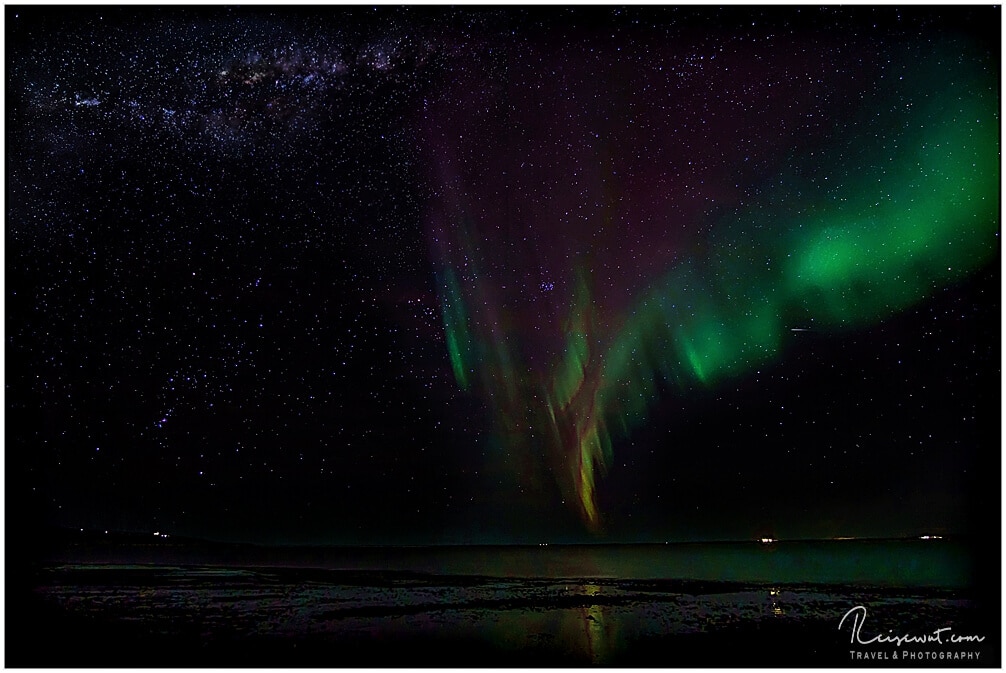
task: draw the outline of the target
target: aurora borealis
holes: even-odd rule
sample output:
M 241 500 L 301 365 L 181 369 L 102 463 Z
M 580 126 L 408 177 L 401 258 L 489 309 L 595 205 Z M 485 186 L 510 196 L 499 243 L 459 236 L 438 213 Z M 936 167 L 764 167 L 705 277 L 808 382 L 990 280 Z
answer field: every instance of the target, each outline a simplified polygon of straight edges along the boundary
M 905 38 L 879 48 L 869 39 L 832 44 L 762 35 L 738 48 L 730 37 L 716 34 L 694 44 L 667 46 L 657 40 L 632 50 L 599 41 L 553 40 L 507 48 L 461 88 L 471 94 L 452 96 L 431 112 L 436 197 L 428 218 L 451 366 L 462 389 L 477 388 L 490 402 L 502 442 L 542 454 L 561 491 L 592 529 L 601 526 L 595 491 L 612 461 L 612 437 L 632 434 L 660 395 L 690 395 L 696 386 L 712 388 L 782 356 L 795 332 L 837 333 L 865 328 L 908 308 L 997 259 L 999 247 L 999 133 L 997 80 L 988 63 L 965 41 L 948 38 L 928 44 L 925 54 Z M 785 71 L 782 87 L 770 80 Z
M 5 301 L 6 659 L 10 667 L 480 667 L 816 667 L 932 665 L 997 666 L 1001 662 L 1002 498 L 1001 5 L 535 5 L 5 6 Z M 864 638 L 850 638 L 848 614 L 857 614 Z
M 15 528 L 168 533 L 219 540 L 346 545 L 689 541 L 975 534 L 999 487 L 1000 135 L 999 7 L 122 7 L 7 7 L 7 459 L 9 501 L 28 516 Z

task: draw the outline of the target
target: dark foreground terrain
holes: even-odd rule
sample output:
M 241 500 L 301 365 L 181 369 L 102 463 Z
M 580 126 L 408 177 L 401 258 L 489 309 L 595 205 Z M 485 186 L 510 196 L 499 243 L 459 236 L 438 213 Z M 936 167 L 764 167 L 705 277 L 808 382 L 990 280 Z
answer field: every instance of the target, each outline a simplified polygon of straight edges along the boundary
M 122 546 L 113 553 L 100 547 L 79 547 L 67 558 L 36 563 L 24 569 L 24 582 L 8 582 L 6 666 L 997 666 L 1001 662 L 997 600 L 956 584 L 949 556 L 909 558 L 908 569 L 922 559 L 916 588 L 873 571 L 878 581 L 851 584 L 818 567 L 821 548 L 779 549 L 737 546 L 375 550 L 270 553 Z M 891 546 L 860 550 L 834 567 L 860 573 L 871 557 L 890 553 Z M 853 615 L 862 614 L 859 641 L 882 635 L 925 638 L 940 629 L 938 641 L 853 642 Z M 704 576 L 710 566 L 718 576 L 730 575 L 716 563 L 746 567 L 749 580 L 714 581 Z M 794 574 L 825 582 L 765 581 L 759 574 L 772 573 L 791 581 Z M 865 611 L 841 618 L 857 605 Z

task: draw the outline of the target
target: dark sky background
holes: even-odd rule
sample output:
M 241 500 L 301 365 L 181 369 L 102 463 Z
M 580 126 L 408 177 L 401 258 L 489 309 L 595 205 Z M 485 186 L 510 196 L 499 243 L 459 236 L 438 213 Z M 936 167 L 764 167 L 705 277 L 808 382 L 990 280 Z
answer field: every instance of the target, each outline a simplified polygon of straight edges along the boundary
M 78 8 L 6 6 L 6 480 L 8 531 L 51 525 L 98 530 L 150 531 L 267 543 L 394 543 L 683 540 L 902 535 L 997 531 L 1000 494 L 1000 253 L 962 277 L 933 283 L 927 298 L 883 318 L 845 329 L 785 333 L 777 356 L 709 385 L 664 383 L 644 422 L 614 440 L 610 470 L 597 484 L 604 531 L 591 534 L 548 479 L 529 490 L 520 478 L 522 460 L 499 437 L 492 397 L 460 388 L 452 370 L 442 313 L 435 221 L 459 198 L 486 242 L 532 237 L 523 251 L 493 251 L 506 261 L 487 282 L 521 279 L 542 290 L 544 265 L 560 266 L 555 248 L 581 231 L 568 215 L 583 194 L 625 203 L 614 226 L 586 252 L 606 274 L 595 299 L 603 316 L 623 312 L 664 273 L 712 246 L 719 218 L 766 203 L 771 219 L 793 202 L 773 185 L 813 164 L 812 153 L 840 138 L 867 162 L 888 143 L 864 120 L 908 104 L 885 64 L 913 63 L 946 36 L 969 46 L 962 56 L 998 80 L 1000 8 L 559 8 L 321 7 L 297 10 L 256 8 Z M 593 183 L 591 171 L 653 146 L 657 135 L 677 138 L 615 185 Z M 533 300 L 512 329 L 561 333 L 561 320 Z M 495 166 L 521 164 L 538 160 L 537 173 L 503 184 L 478 177 Z M 683 170 L 657 200 L 649 190 L 661 160 Z M 600 118 L 608 141 L 565 151 Z M 746 71 L 734 77 L 704 75 L 713 55 Z M 492 134 L 498 123 L 528 130 L 511 141 Z M 551 185 L 547 204 L 531 194 L 541 184 Z

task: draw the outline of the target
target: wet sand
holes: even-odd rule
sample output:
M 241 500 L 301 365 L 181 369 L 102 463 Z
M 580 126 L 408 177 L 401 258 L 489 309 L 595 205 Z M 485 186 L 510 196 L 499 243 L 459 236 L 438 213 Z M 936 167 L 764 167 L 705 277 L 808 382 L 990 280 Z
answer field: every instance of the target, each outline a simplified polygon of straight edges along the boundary
M 28 581 L 8 592 L 7 666 L 101 666 L 239 667 L 452 666 L 856 666 L 856 652 L 875 652 L 877 656 L 913 649 L 939 652 L 977 652 L 977 659 L 876 661 L 869 665 L 952 666 L 997 666 L 999 662 L 998 621 L 991 625 L 990 606 L 968 588 L 798 583 L 734 582 L 643 577 L 562 576 L 551 570 L 530 576 L 429 573 L 412 570 L 199 564 L 110 563 L 79 560 L 36 564 Z M 844 613 L 859 604 L 870 611 L 863 633 L 925 633 L 950 624 L 955 634 L 983 633 L 985 642 L 916 646 L 850 644 L 850 630 L 837 628 Z

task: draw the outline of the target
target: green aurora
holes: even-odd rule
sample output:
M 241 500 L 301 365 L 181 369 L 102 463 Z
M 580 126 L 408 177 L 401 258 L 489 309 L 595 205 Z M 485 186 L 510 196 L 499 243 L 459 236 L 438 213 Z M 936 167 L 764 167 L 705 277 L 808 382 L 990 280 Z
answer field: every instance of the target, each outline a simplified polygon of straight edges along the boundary
M 619 316 L 599 315 L 591 300 L 592 279 L 586 263 L 578 266 L 573 301 L 564 324 L 566 348 L 542 377 L 526 375 L 507 336 L 474 320 L 465 304 L 493 296 L 476 268 L 468 295 L 450 265 L 440 273 L 444 322 L 451 364 L 458 383 L 467 391 L 477 376 L 496 407 L 499 432 L 508 441 L 524 425 L 562 459 L 553 471 L 565 497 L 575 503 L 590 529 L 602 525 L 596 502 L 597 478 L 610 466 L 613 436 L 625 436 L 643 421 L 659 394 L 659 381 L 669 382 L 684 395 L 693 386 L 711 387 L 781 356 L 791 329 L 840 332 L 876 324 L 962 279 L 998 258 L 1000 160 L 997 80 L 953 43 L 932 51 L 928 61 L 911 66 L 875 100 L 859 105 L 862 114 L 826 145 L 791 156 L 784 173 L 762 189 L 758 200 L 715 220 L 703 251 L 674 264 Z M 889 101 L 911 99 L 913 104 L 895 109 Z

